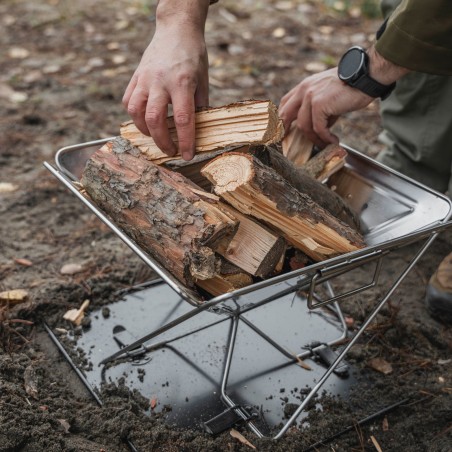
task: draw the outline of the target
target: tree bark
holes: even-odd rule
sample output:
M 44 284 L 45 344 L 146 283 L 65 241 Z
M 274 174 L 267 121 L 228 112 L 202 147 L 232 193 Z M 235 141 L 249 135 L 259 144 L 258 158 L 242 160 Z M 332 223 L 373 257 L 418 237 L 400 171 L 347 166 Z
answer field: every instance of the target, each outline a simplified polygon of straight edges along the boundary
M 340 196 L 326 186 L 320 183 L 304 171 L 303 167 L 297 168 L 272 146 L 256 146 L 251 149 L 251 153 L 261 162 L 274 170 L 291 185 L 300 192 L 306 194 L 316 203 L 322 207 L 335 217 L 339 219 L 358 231 L 360 230 L 360 222 L 358 216 Z
M 87 163 L 81 182 L 89 195 L 98 206 L 113 218 L 116 224 L 178 279 L 189 287 L 194 287 L 194 279 L 209 279 L 216 275 L 218 267 L 218 258 L 214 252 L 217 246 L 228 237 L 232 237 L 238 226 L 237 220 L 231 216 L 215 196 L 205 193 L 184 176 L 153 164 L 140 156 L 140 152 L 131 146 L 124 146 L 124 140 L 118 139 L 108 143 L 96 152 Z
M 250 275 L 239 268 L 223 259 L 220 258 L 217 273 L 213 278 L 202 280 L 195 280 L 196 285 L 203 289 L 211 295 L 216 296 L 236 290 L 247 286 L 253 284 L 253 279 Z

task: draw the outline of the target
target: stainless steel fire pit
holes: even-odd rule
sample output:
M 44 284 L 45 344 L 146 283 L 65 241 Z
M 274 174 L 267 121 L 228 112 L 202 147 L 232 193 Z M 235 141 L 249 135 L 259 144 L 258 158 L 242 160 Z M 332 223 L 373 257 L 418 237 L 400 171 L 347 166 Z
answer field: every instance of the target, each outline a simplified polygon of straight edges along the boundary
M 256 419 L 250 406 L 260 405 L 263 394 L 258 391 L 243 390 L 243 386 L 252 385 L 258 377 L 274 378 L 274 366 L 290 367 L 290 373 L 286 370 L 280 375 L 290 379 L 302 370 L 300 360 L 323 355 L 327 348 L 342 344 L 340 351 L 329 363 L 328 368 L 319 374 L 316 369 L 316 381 L 284 421 L 282 426 L 272 438 L 279 439 L 302 413 L 321 388 L 332 378 L 340 377 L 341 363 L 351 348 L 440 232 L 451 226 L 452 204 L 448 198 L 378 163 L 344 144 L 349 154 L 345 167 L 328 182 L 359 213 L 367 248 L 346 254 L 259 282 L 251 286 L 204 301 L 200 296 L 182 285 L 129 237 L 105 214 L 82 193 L 78 183 L 86 161 L 92 153 L 109 139 L 105 139 L 62 148 L 57 152 L 54 165 L 44 163 L 45 167 L 106 224 L 161 278 L 153 287 L 158 299 L 151 295 L 148 303 L 168 303 L 169 311 L 165 314 L 163 310 L 148 332 L 143 331 L 141 337 L 129 337 L 116 352 L 107 356 L 97 352 L 96 359 L 103 367 L 103 376 L 92 377 L 97 385 L 113 367 L 135 360 L 151 359 L 156 353 L 176 342 L 187 343 L 210 329 L 217 332 L 222 328 L 228 339 L 223 345 L 224 358 L 216 366 L 215 375 L 206 377 L 210 384 L 217 385 L 219 393 L 214 396 L 229 408 L 226 413 L 213 409 L 209 416 L 218 411 L 219 416 L 203 422 L 207 429 L 215 430 L 242 418 L 259 437 L 268 436 L 272 430 Z M 377 299 L 372 312 L 352 338 L 347 338 L 347 332 L 339 301 L 378 285 L 382 263 L 388 255 L 400 248 L 420 241 L 420 248 L 413 253 L 412 260 L 394 276 L 394 281 L 388 292 Z M 272 349 L 272 358 L 261 366 L 249 358 L 250 369 L 243 371 L 251 351 L 240 344 L 244 328 Z M 368 282 L 343 293 L 335 294 L 330 283 L 362 266 L 371 267 Z M 303 322 L 309 323 L 309 313 L 318 312 L 325 316 L 325 309 L 330 310 L 336 317 L 334 328 L 323 330 L 323 337 L 308 337 L 315 334 L 307 328 L 301 335 Z M 282 326 L 284 331 L 272 328 L 262 313 L 282 318 L 277 324 Z M 237 348 L 241 359 L 239 376 L 231 376 L 234 368 L 234 355 Z M 292 323 L 294 301 L 299 308 L 299 323 Z M 319 286 L 326 289 L 326 295 L 319 296 Z M 185 347 L 181 355 L 190 353 Z M 189 324 L 189 329 L 179 329 Z

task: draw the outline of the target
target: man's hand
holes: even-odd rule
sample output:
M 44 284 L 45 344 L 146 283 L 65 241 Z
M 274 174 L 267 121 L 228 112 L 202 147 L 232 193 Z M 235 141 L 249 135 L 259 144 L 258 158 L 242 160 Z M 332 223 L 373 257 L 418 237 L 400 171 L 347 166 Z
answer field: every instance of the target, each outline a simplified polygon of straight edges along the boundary
M 169 133 L 167 123 L 168 105 L 172 103 L 180 153 L 185 160 L 193 159 L 195 149 L 195 107 L 208 106 L 208 60 L 204 37 L 204 27 L 209 1 L 205 0 L 161 0 L 158 5 L 156 31 L 150 44 L 146 50 L 124 94 L 123 103 L 139 130 L 144 134 L 152 136 L 157 146 L 169 156 L 174 156 L 178 150 Z
M 338 143 L 340 139 L 329 130 L 341 114 L 362 109 L 372 102 L 374 98 L 365 94 L 361 91 L 347 85 L 338 78 L 337 67 L 306 78 L 292 89 L 282 98 L 279 108 L 279 114 L 283 121 L 285 130 L 289 130 L 293 120 L 308 139 L 321 148 L 330 143 Z M 382 58 L 372 47 L 368 52 L 370 60 L 369 74 L 379 82 L 388 85 L 399 79 L 409 71 L 394 64 Z
M 340 115 L 366 107 L 375 99 L 358 90 L 350 87 L 341 81 L 337 75 L 337 67 L 329 70 L 316 74 L 305 79 L 293 88 L 282 98 L 279 108 L 279 114 L 283 121 L 285 130 L 289 130 L 291 124 L 295 120 L 297 126 L 310 141 L 321 148 L 330 143 L 338 143 L 339 139 L 329 129 L 336 121 Z

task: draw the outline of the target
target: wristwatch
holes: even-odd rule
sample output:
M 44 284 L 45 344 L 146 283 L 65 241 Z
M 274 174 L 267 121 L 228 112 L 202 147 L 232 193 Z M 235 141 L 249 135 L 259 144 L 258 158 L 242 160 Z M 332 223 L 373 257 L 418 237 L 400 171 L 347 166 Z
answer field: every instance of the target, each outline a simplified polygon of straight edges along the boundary
M 369 57 L 364 49 L 359 46 L 355 46 L 347 50 L 340 60 L 338 67 L 338 78 L 348 85 L 361 91 L 370 96 L 375 98 L 379 97 L 383 100 L 386 99 L 396 86 L 395 82 L 389 85 L 382 84 L 369 76 Z

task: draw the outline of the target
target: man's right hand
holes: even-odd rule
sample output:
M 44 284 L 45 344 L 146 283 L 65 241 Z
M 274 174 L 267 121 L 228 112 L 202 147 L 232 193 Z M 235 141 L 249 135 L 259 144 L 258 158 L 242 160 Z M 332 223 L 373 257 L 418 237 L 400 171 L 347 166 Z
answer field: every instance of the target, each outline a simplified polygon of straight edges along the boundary
M 123 103 L 138 129 L 143 133 L 152 137 L 158 147 L 169 156 L 174 156 L 178 151 L 185 160 L 191 160 L 195 152 L 195 107 L 208 106 L 208 61 L 204 35 L 204 26 L 207 14 L 209 0 L 160 0 L 157 10 L 157 20 L 156 31 L 150 44 L 146 50 L 124 94 Z M 179 150 L 171 138 L 167 124 L 168 104 L 173 104 L 173 114 L 177 132 Z

